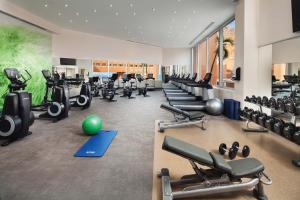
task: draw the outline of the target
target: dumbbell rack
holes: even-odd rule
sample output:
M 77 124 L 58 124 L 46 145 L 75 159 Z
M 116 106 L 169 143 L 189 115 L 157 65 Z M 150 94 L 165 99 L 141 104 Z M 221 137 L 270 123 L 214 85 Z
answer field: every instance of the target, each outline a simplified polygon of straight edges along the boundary
M 282 111 L 283 110 L 278 110 L 252 102 L 246 101 L 244 101 L 253 105 L 254 105 L 258 106 L 259 110 L 262 114 L 263 111 L 262 108 L 266 108 L 276 112 L 282 112 L 279 114 L 284 114 L 289 117 L 290 117 L 290 123 L 294 124 L 296 127 L 297 123 L 297 120 L 300 119 L 300 115 L 298 115 Z M 250 128 L 249 125 L 252 121 L 246 118 L 241 116 L 242 119 L 245 120 L 246 120 L 246 128 L 243 127 L 242 130 L 245 132 L 268 132 L 268 129 L 265 128 L 255 123 L 255 124 L 259 126 L 259 128 Z M 292 162 L 295 166 L 300 167 L 300 158 L 297 160 L 292 160 Z

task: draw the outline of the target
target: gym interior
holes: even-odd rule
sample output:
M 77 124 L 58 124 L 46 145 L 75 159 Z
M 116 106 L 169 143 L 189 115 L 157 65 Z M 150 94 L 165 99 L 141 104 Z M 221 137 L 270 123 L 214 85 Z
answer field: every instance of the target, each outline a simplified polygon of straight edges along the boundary
M 296 0 L 91 0 L 0 0 L 0 200 L 116 200 L 230 199 L 298 200 L 300 195 L 300 123 L 300 2 Z

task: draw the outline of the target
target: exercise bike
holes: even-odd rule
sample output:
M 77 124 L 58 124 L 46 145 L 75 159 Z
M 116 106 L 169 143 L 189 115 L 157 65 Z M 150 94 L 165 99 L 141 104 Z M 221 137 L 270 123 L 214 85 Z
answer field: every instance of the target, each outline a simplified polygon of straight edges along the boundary
M 149 84 L 144 80 L 140 74 L 137 74 L 136 77 L 137 81 L 137 85 L 138 93 L 137 95 L 143 95 L 145 97 L 149 97 L 149 95 L 147 95 L 148 87 Z M 143 86 L 144 83 L 144 88 Z
M 104 81 L 103 84 L 102 91 L 101 89 L 102 93 L 102 97 L 103 99 L 107 99 L 111 101 L 117 101 L 113 99 L 115 98 L 114 97 L 116 93 L 116 89 L 114 87 L 114 82 L 117 80 L 118 76 L 117 74 L 113 74 L 111 78 L 108 79 L 108 81 Z
M 129 97 L 127 98 L 131 99 L 136 97 L 132 97 L 133 90 L 133 86 L 134 82 L 132 80 L 131 82 L 132 76 L 131 74 L 125 75 L 127 74 L 123 74 L 123 79 L 122 77 L 123 83 L 122 81 L 123 85 L 123 95 L 119 97 Z
M 1 146 L 7 146 L 13 142 L 32 134 L 33 133 L 29 131 L 29 127 L 34 123 L 34 114 L 30 111 L 31 103 L 31 93 L 24 91 L 16 91 L 22 89 L 26 87 L 26 82 L 31 79 L 26 79 L 18 73 L 10 68 L 6 68 L 4 71 L 5 75 L 12 81 L 9 85 L 9 93 L 5 96 L 3 108 L 2 112 L 0 116 L 0 138 L 6 140 Z M 18 82 L 21 84 L 13 85 Z M 22 77 L 23 81 L 20 80 Z

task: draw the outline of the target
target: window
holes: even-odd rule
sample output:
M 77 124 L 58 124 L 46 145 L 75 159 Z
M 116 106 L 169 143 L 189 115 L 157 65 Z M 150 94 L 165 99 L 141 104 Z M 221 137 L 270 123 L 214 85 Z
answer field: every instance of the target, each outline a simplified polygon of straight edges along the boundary
M 212 71 L 211 85 L 216 86 L 216 85 L 221 86 L 232 88 L 234 88 L 234 82 L 231 80 L 233 75 L 235 64 L 235 20 L 233 20 L 228 23 L 226 23 L 205 38 L 199 43 L 198 48 L 198 55 L 200 60 L 198 61 L 200 65 L 199 73 L 201 74 L 201 78 L 203 79 L 206 73 Z M 223 50 L 223 55 L 219 57 L 220 50 Z M 218 45 L 222 42 L 222 45 Z
M 222 79 L 223 77 L 224 86 L 233 88 L 234 87 L 234 83 L 231 79 L 234 71 L 235 57 L 235 20 L 232 21 L 223 28 L 223 72 Z
M 218 84 L 219 80 L 218 81 L 219 73 L 219 61 L 218 52 L 219 36 L 219 32 L 217 32 L 208 38 L 208 71 L 212 71 L 211 85 L 215 86 Z

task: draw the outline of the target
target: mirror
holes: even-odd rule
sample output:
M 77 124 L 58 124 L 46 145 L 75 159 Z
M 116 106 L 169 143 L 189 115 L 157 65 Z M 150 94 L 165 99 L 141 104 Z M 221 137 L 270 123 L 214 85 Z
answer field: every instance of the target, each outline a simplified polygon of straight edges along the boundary
M 272 96 L 276 97 L 291 96 L 295 97 L 299 96 L 300 98 L 300 86 L 299 88 L 300 82 L 300 77 L 299 79 L 300 71 L 300 63 L 296 62 L 298 63 L 289 63 L 277 64 L 273 64 L 272 69 Z

